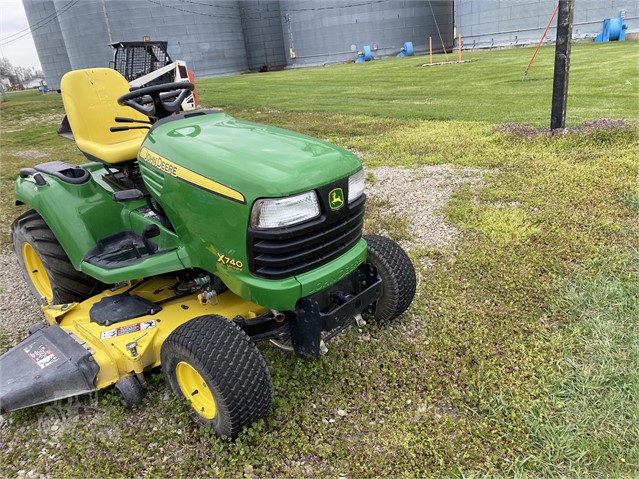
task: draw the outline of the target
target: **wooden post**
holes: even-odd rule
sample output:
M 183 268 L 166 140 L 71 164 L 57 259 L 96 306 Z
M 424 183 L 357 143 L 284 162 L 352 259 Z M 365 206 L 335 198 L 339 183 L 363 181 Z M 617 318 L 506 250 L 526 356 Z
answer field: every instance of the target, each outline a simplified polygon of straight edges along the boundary
M 575 0 L 559 0 L 555 55 L 554 76 L 552 96 L 551 121 L 550 126 L 551 130 L 565 128 L 566 111 L 568 91 L 570 58 L 574 8 Z
M 462 60 L 462 42 L 461 33 L 458 32 L 458 61 L 461 62 Z
M 429 50 L 430 64 L 434 63 L 433 62 L 432 45 L 432 37 L 429 37 Z

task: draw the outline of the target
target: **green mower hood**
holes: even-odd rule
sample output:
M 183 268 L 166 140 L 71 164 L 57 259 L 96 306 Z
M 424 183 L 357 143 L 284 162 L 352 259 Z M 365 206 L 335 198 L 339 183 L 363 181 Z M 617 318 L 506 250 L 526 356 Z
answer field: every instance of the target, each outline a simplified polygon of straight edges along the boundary
M 227 187 L 241 194 L 250 205 L 255 198 L 286 196 L 316 188 L 352 174 L 362 167 L 358 158 L 350 152 L 315 138 L 278 128 L 236 119 L 224 113 L 211 113 L 196 115 L 185 115 L 180 119 L 163 122 L 152 129 L 141 150 L 140 159 L 144 161 L 148 158 L 153 166 L 165 166 L 164 172 L 172 175 L 172 163 Z

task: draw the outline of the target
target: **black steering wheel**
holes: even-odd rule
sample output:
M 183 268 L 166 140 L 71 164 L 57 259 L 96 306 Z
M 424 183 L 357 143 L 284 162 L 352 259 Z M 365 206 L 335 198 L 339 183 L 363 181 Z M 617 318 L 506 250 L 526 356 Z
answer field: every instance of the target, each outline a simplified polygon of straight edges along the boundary
M 159 119 L 164 118 L 180 110 L 180 106 L 184 100 L 194 88 L 194 84 L 189 82 L 173 82 L 139 88 L 133 87 L 129 93 L 121 96 L 117 99 L 118 104 L 131 107 L 152 119 Z

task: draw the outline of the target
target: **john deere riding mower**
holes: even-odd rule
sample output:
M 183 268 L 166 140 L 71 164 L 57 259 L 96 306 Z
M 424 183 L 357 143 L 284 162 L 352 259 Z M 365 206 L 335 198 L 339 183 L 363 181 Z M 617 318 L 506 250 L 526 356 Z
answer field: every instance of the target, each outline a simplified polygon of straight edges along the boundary
M 355 155 L 319 140 L 285 130 L 236 119 L 220 111 L 178 112 L 182 101 L 194 87 L 189 83 L 172 83 L 130 90 L 127 81 L 112 69 L 88 69 L 66 73 L 61 84 L 63 103 L 78 147 L 90 161 L 80 167 L 58 160 L 21 170 L 15 188 L 16 204 L 32 208 L 14 221 L 12 229 L 15 252 L 31 291 L 40 301 L 48 326 L 35 325 L 27 338 L 0 358 L 0 409 L 6 412 L 114 386 L 124 406 L 133 407 L 143 399 L 144 373 L 160 365 L 173 391 L 188 402 L 195 420 L 230 438 L 267 413 L 272 399 L 272 385 L 267 367 L 255 344 L 267 340 L 300 356 L 324 354 L 327 342 L 352 324 L 364 325 L 364 319 L 391 321 L 408 309 L 415 292 L 415 273 L 409 258 L 395 242 L 380 236 L 361 237 L 364 215 L 364 172 Z

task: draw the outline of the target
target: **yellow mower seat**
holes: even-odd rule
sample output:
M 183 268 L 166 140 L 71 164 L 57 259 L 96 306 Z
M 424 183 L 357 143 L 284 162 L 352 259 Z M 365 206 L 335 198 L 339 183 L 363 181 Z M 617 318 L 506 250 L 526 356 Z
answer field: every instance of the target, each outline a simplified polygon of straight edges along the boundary
M 72 71 L 65 74 L 61 81 L 61 92 L 64 106 L 71 129 L 78 147 L 91 161 L 100 161 L 111 164 L 115 164 L 137 159 L 137 153 L 148 130 L 144 129 L 115 132 L 110 132 L 110 127 L 123 125 L 115 122 L 114 117 L 119 116 L 144 121 L 149 121 L 146 116 L 129 107 L 121 106 L 117 103 L 117 98 L 129 92 L 129 85 L 126 79 L 115 70 L 107 68 L 94 68 Z

